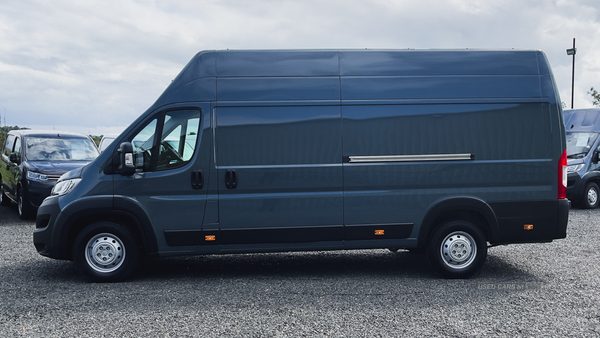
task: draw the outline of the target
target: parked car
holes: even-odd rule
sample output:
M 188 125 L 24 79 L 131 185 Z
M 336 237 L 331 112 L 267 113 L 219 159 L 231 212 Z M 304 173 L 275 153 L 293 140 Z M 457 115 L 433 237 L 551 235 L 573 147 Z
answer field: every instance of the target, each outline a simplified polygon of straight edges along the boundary
M 477 272 L 486 260 L 488 245 L 550 241 L 566 237 L 568 214 L 565 131 L 559 98 L 548 61 L 542 51 L 506 51 L 322 50 L 262 51 L 204 51 L 195 56 L 151 107 L 135 121 L 89 166 L 65 174 L 39 209 L 33 243 L 40 254 L 53 258 L 71 260 L 94 281 L 118 281 L 127 277 L 143 257 L 260 252 L 351 249 L 400 248 L 426 251 L 433 266 L 443 277 L 466 278 Z
M 600 165 L 599 161 L 600 147 L 600 108 L 590 108 L 586 109 L 576 109 L 563 111 L 566 129 L 567 153 L 567 174 L 568 172 L 567 196 L 573 203 L 585 208 L 597 208 L 600 204 Z
M 105 134 L 107 135 L 103 135 L 103 136 L 99 143 L 98 148 L 100 152 L 103 152 L 115 139 L 118 135 L 116 134 Z
M 0 204 L 8 206 L 12 202 L 17 203 L 19 216 L 23 219 L 33 216 L 35 212 L 44 199 L 50 195 L 52 189 L 61 175 L 76 168 L 81 167 L 95 159 L 99 153 L 93 141 L 90 137 L 83 134 L 68 132 L 29 130 L 13 130 L 8 133 L 2 152 L 0 167 Z

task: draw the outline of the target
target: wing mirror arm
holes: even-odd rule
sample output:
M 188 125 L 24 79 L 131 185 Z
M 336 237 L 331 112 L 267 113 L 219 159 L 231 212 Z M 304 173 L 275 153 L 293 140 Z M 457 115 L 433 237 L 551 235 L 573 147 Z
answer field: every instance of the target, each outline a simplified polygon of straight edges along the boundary
M 125 176 L 132 176 L 135 172 L 135 164 L 133 152 L 133 145 L 129 142 L 122 142 L 119 147 L 118 150 L 120 162 L 118 167 L 118 171 L 120 175 Z

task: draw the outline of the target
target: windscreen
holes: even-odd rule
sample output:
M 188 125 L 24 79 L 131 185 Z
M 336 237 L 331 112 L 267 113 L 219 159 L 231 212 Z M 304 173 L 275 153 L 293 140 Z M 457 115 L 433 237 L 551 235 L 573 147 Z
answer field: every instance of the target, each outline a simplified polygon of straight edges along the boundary
M 98 156 L 98 150 L 90 139 L 84 138 L 43 137 L 26 137 L 26 148 L 25 157 L 30 161 L 90 161 Z
M 567 148 L 567 158 L 582 158 L 586 156 L 592 147 L 598 136 L 598 133 L 580 132 L 566 132 Z

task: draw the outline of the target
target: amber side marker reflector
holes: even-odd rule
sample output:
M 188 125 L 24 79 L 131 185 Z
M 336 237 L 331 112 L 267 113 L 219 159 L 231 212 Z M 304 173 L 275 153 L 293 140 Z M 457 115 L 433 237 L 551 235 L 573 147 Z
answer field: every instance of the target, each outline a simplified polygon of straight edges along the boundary
M 206 236 L 205 237 L 205 241 L 214 241 L 216 240 L 216 236 L 214 235 L 208 235 Z
M 525 224 L 524 226 L 524 230 L 533 230 L 533 225 L 531 224 Z
M 374 233 L 376 235 L 384 235 L 384 230 L 375 230 Z

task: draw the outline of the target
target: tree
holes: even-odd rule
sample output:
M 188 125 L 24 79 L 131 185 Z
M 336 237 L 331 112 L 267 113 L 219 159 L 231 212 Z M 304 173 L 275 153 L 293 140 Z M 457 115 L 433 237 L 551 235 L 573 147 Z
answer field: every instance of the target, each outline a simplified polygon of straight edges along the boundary
M 588 93 L 589 94 L 592 96 L 593 100 L 593 105 L 596 106 L 600 106 L 600 93 L 592 87 Z
M 89 135 L 92 139 L 96 145 L 97 147 L 99 144 L 99 143 L 101 140 L 103 136 L 103 135 L 98 136 L 94 135 Z
M 12 130 L 28 129 L 30 129 L 25 127 L 11 126 L 4 126 L 0 127 L 0 151 L 4 150 L 1 148 L 5 146 L 4 145 L 6 138 L 8 132 Z

